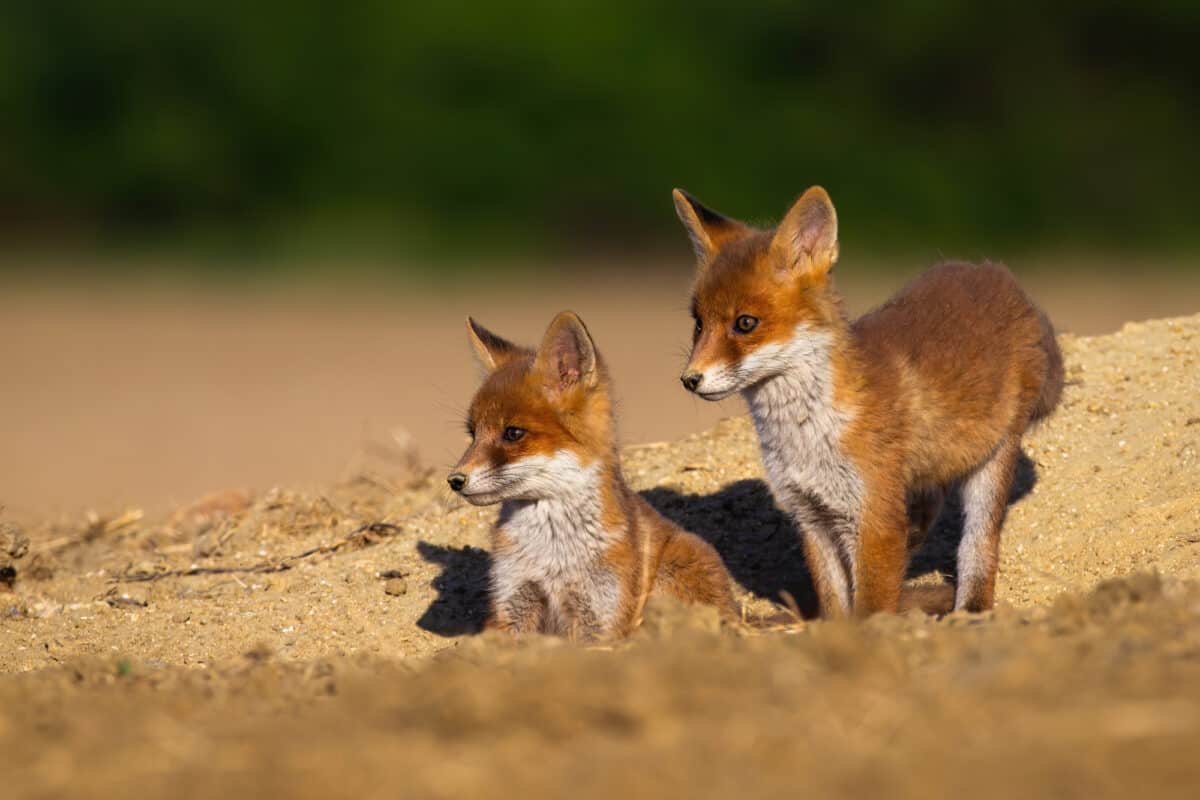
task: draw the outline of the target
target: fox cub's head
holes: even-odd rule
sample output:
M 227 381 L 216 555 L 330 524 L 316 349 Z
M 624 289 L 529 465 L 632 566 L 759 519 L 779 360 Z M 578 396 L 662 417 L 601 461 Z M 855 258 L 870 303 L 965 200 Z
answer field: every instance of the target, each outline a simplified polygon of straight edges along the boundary
M 708 400 L 718 400 L 754 386 L 797 365 L 813 365 L 826 355 L 833 328 L 842 315 L 828 275 L 838 256 L 836 212 L 827 193 L 820 187 L 811 187 L 797 200 L 775 230 L 759 230 L 710 210 L 677 188 L 673 193 L 677 212 L 691 239 L 698 263 L 698 275 L 691 304 L 695 325 L 691 357 L 680 379 L 687 389 Z
M 598 460 L 613 451 L 612 415 L 606 370 L 583 322 L 572 312 L 562 312 L 553 319 L 537 351 L 515 345 L 487 330 L 470 318 L 467 323 L 469 338 L 488 375 L 470 405 L 466 425 L 471 442 L 448 479 L 450 487 L 476 506 L 514 499 L 536 500 L 571 494 L 598 468 Z

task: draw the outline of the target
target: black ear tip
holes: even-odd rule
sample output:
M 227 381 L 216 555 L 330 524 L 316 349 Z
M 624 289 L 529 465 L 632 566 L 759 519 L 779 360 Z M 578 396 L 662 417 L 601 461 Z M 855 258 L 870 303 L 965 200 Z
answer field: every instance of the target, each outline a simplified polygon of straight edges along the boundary
M 672 192 L 673 201 L 677 209 L 682 212 L 685 208 L 695 210 L 700 205 L 696 198 L 686 191 L 680 188 L 674 188 Z
M 483 338 L 494 336 L 486 327 L 482 325 L 471 316 L 466 317 L 466 324 L 469 331 L 476 336 Z
M 482 343 L 489 347 L 504 343 L 502 339 L 485 327 L 480 324 L 472 317 L 468 316 L 466 319 L 466 327 L 469 335 L 474 341 Z

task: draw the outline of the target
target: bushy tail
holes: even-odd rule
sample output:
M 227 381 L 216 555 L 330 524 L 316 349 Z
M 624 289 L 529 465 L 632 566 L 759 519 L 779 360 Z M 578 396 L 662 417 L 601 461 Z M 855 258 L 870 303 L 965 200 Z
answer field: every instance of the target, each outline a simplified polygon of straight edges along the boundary
M 1042 389 L 1032 415 L 1033 420 L 1040 420 L 1050 415 L 1058 405 L 1063 389 L 1065 375 L 1063 358 L 1057 342 L 1052 324 L 1045 314 L 1039 310 L 1039 317 L 1042 329 L 1042 337 L 1040 344 L 1046 355 L 1047 367 Z

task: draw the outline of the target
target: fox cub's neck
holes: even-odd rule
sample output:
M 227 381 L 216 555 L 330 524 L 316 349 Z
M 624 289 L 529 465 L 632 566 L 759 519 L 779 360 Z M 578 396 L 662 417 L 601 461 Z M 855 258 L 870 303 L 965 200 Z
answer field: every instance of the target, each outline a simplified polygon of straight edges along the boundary
M 743 393 L 761 435 L 764 428 L 779 425 L 793 426 L 811 422 L 819 425 L 823 418 L 835 413 L 833 406 L 834 372 L 834 351 L 841 337 L 831 330 L 819 330 L 803 324 L 797 327 L 791 339 L 785 342 L 765 346 L 747 358 L 769 360 L 782 367 L 776 374 L 748 388 Z
M 498 525 L 513 541 L 517 548 L 530 559 L 544 563 L 550 573 L 562 572 L 574 566 L 590 563 L 611 544 L 620 531 L 607 531 L 605 523 L 605 495 L 620 484 L 616 468 L 597 461 L 585 466 L 572 454 L 561 453 L 555 456 L 555 490 L 538 500 L 512 500 L 502 503 Z

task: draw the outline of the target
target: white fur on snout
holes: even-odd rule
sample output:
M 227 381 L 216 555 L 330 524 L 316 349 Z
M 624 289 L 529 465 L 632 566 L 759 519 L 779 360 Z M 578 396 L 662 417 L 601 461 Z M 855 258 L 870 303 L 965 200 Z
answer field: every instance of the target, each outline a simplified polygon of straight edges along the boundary
M 705 400 L 715 401 L 723 399 L 739 391 L 742 387 L 736 383 L 735 377 L 728 364 L 719 364 L 711 366 L 702 372 L 702 380 L 694 391 Z
M 587 482 L 588 478 L 577 456 L 569 451 L 561 450 L 550 456 L 532 455 L 495 467 L 481 467 L 466 474 L 467 480 L 461 495 L 474 505 L 485 505 L 508 500 L 539 500 L 571 495 L 579 492 L 581 482 Z
M 810 375 L 827 361 L 830 346 L 829 334 L 815 331 L 803 323 L 796 328 L 792 337 L 785 341 L 765 344 L 746 355 L 740 362 L 716 364 L 701 372 L 703 377 L 696 392 L 706 399 L 718 400 L 737 392 L 746 390 L 765 380 L 787 373 L 797 372 Z

